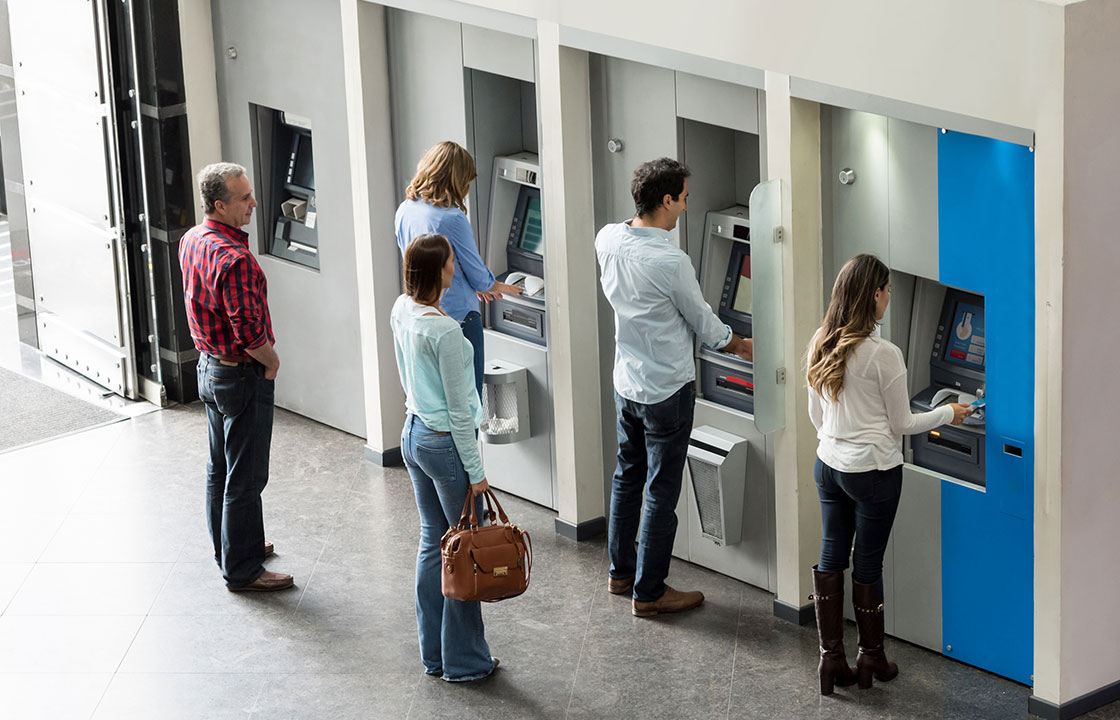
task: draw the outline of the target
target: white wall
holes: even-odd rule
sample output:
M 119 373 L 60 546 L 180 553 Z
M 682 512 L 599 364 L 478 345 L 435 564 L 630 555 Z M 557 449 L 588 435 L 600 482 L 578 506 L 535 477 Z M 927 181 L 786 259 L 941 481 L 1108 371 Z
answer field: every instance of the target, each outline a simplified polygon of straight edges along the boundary
M 1120 110 L 1120 43 L 1120 12 L 1115 1 L 1094 0 L 1069 7 L 1066 14 L 1064 339 L 1062 472 L 1061 597 L 1061 696 L 1066 700 L 1115 682 L 1120 676 L 1120 638 L 1114 611 L 1120 591 L 1120 575 L 1110 568 L 1113 549 L 1120 547 L 1120 489 L 1113 450 L 1120 421 L 1120 403 L 1115 402 L 1115 370 L 1120 353 L 1120 337 L 1115 314 L 1120 308 L 1120 285 L 1115 278 L 1120 265 L 1120 207 L 1115 200 L 1120 183 L 1120 136 L 1115 129 Z

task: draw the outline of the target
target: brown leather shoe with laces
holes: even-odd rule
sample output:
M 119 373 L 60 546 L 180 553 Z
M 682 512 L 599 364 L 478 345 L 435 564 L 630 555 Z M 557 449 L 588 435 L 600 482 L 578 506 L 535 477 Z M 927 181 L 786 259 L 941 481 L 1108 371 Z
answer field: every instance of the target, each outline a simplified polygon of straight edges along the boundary
M 277 573 L 266 570 L 254 581 L 245 586 L 237 587 L 228 587 L 229 590 L 235 592 L 247 591 L 264 592 L 269 592 L 287 589 L 294 586 L 294 579 L 292 575 Z
M 666 585 L 666 591 L 660 598 L 651 602 L 641 602 L 635 599 L 632 605 L 632 615 L 639 617 L 651 617 L 663 613 L 671 613 L 680 612 L 692 609 L 698 606 L 703 602 L 704 597 L 701 591 L 687 591 L 683 592 Z
M 274 544 L 269 541 L 265 541 L 264 546 L 264 551 L 265 557 L 272 555 L 275 551 Z

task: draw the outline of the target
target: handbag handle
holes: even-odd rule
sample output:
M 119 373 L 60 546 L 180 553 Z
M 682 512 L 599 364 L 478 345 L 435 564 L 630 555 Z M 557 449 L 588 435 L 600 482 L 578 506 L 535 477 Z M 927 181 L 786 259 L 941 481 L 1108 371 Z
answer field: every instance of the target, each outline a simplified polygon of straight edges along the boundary
M 473 494 L 468 491 L 458 525 L 459 529 L 478 528 L 478 518 L 476 512 Z M 495 506 L 497 509 L 497 519 L 501 520 L 502 524 L 509 524 L 508 518 L 492 490 L 488 489 L 483 493 L 487 507 L 487 513 L 491 524 L 495 524 Z

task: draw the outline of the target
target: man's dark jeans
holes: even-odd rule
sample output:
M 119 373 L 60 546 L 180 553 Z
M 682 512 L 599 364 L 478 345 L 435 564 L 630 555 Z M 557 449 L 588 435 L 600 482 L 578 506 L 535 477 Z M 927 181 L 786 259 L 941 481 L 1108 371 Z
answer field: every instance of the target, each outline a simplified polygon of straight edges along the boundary
M 207 410 L 210 456 L 207 466 L 206 511 L 216 559 L 229 587 L 240 587 L 255 581 L 264 570 L 264 533 L 261 494 L 267 483 L 274 410 L 274 381 L 265 379 L 263 365 L 252 362 L 229 366 L 203 353 L 198 364 L 199 395 Z
M 610 577 L 617 579 L 635 577 L 633 599 L 642 602 L 653 602 L 663 596 L 678 522 L 675 511 L 681 490 L 683 473 L 694 416 L 695 386 L 689 382 L 665 401 L 647 405 L 631 401 L 615 394 L 618 443 L 618 461 L 612 485 L 608 547 L 610 559 Z M 641 530 L 636 553 L 634 546 L 640 519 Z M 644 519 L 642 515 L 643 489 L 645 496 Z
M 852 580 L 864 584 L 874 584 L 880 582 L 884 556 L 900 499 L 902 484 L 902 465 L 883 471 L 875 470 L 857 473 L 848 473 L 837 471 L 818 459 L 815 464 L 814 473 L 821 505 L 823 531 L 822 546 L 818 569 L 823 572 L 841 571 L 847 569 L 849 554 L 853 561 Z

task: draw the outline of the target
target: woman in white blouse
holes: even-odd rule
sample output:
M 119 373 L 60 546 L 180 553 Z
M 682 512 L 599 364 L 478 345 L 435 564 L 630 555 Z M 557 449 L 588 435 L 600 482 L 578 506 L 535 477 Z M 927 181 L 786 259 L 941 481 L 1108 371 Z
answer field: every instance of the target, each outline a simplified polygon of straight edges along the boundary
M 820 642 L 820 694 L 832 694 L 834 685 L 849 686 L 858 680 L 860 688 L 870 688 L 873 679 L 889 681 L 899 673 L 896 664 L 887 660 L 884 649 L 882 563 L 900 497 L 902 481 L 902 435 L 923 433 L 944 424 L 960 424 L 971 411 L 968 405 L 952 403 L 926 413 L 911 413 L 906 370 L 901 349 L 879 336 L 879 326 L 890 300 L 890 271 L 876 256 L 864 254 L 849 259 L 838 275 L 824 322 L 810 343 L 808 357 L 809 413 L 820 439 L 814 473 L 821 504 L 823 535 L 819 564 L 813 568 L 815 606 Z M 852 600 L 857 622 L 859 651 L 855 671 L 847 663 L 843 643 L 843 574 L 852 555 Z

